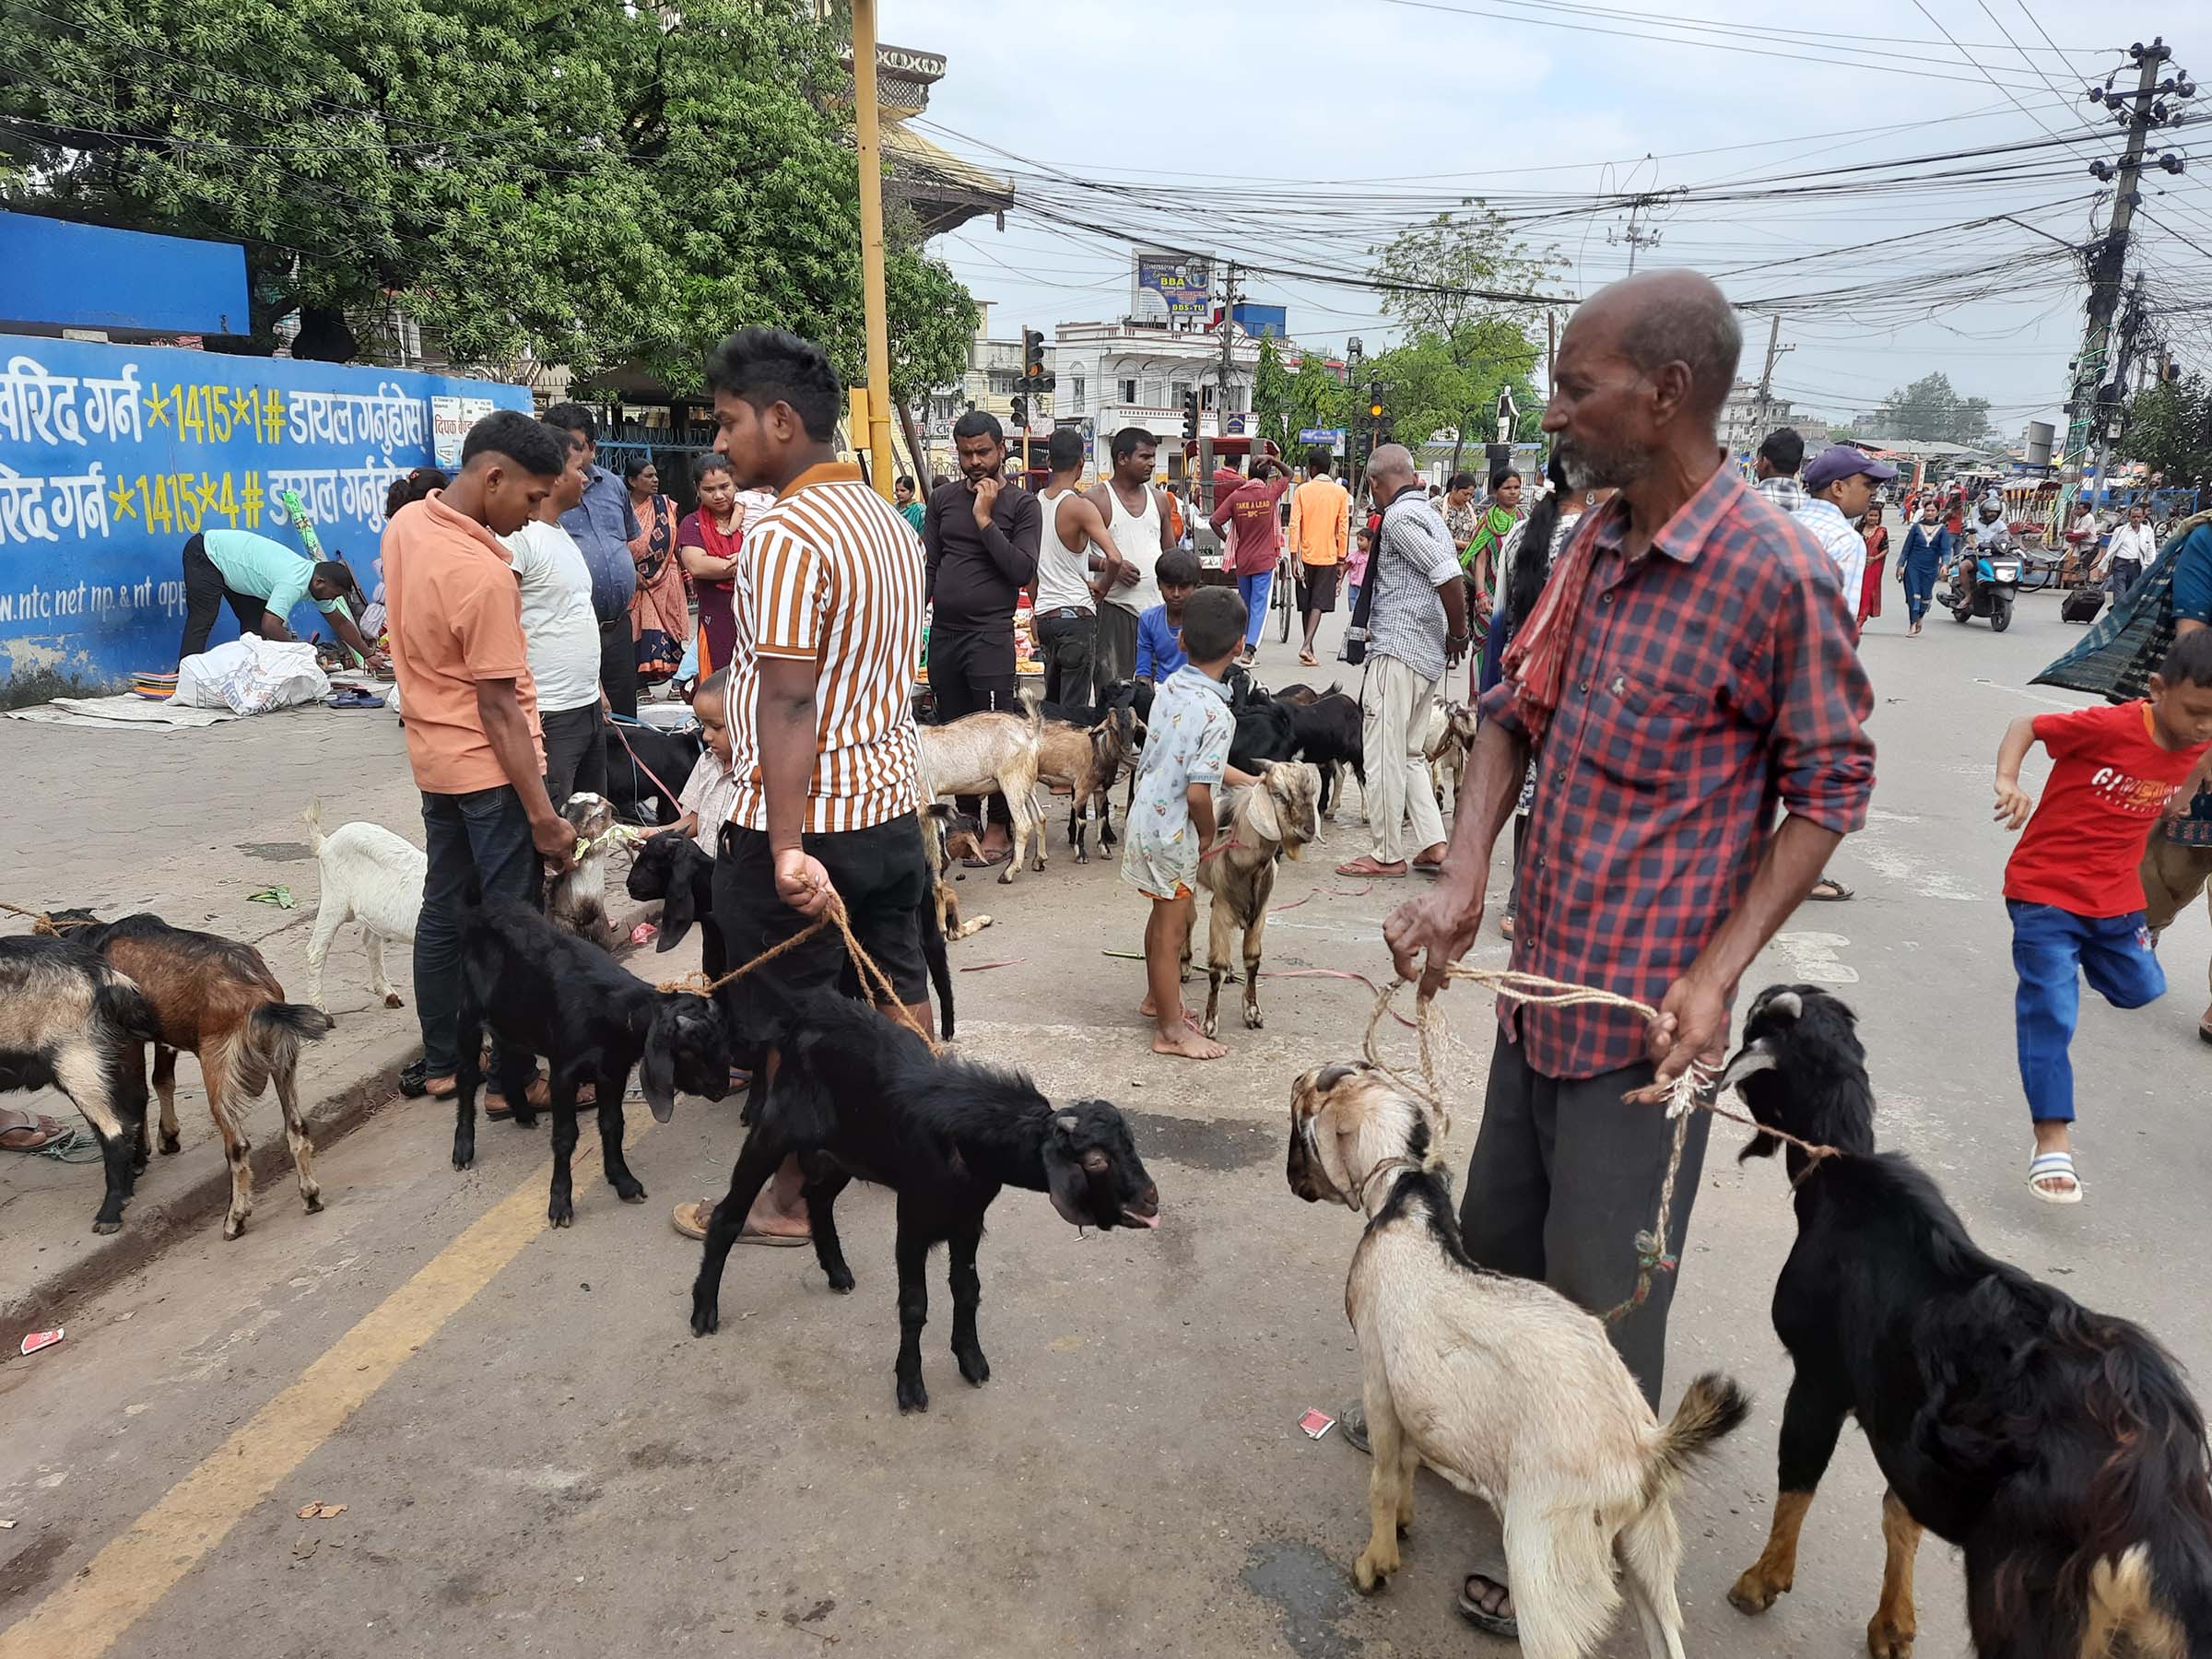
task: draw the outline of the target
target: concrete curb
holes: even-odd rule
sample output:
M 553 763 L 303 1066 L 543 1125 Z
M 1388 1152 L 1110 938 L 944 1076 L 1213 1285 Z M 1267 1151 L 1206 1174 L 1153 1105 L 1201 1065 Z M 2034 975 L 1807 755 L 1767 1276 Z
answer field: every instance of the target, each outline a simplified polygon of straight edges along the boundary
M 100 1238 L 87 1252 L 30 1288 L 0 1302 L 0 1365 L 15 1359 L 24 1334 L 68 1323 L 68 1310 L 133 1272 L 145 1268 L 182 1235 L 194 1229 L 211 1228 L 230 1202 L 231 1178 L 218 1149 L 203 1174 L 160 1201 L 136 1196 L 129 1204 L 122 1231 Z M 411 1036 L 366 1046 L 359 1053 L 364 1069 L 304 1109 L 318 1159 L 398 1099 L 399 1072 L 422 1051 L 418 1038 Z M 280 1128 L 262 1135 L 251 1152 L 258 1218 L 274 1205 L 299 1206 L 288 1147 Z M 639 904 L 609 915 L 626 936 L 616 956 L 624 960 L 637 952 L 626 937 L 636 924 L 657 914 L 658 904 Z M 86 1188 L 86 1217 L 97 1205 L 98 1165 L 88 1165 L 94 1185 Z M 439 1102 L 439 1109 L 451 1115 L 450 1103 Z

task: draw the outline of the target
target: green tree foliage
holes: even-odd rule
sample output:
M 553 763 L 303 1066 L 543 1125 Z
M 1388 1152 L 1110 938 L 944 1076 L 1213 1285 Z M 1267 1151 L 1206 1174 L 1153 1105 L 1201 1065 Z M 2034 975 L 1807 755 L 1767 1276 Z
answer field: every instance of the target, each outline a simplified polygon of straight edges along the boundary
M 1987 399 L 1963 397 L 1954 389 L 1947 375 L 1937 371 L 1891 393 L 1866 421 L 1867 435 L 1972 446 L 1982 444 L 1990 436 L 1989 406 Z
M 1551 274 L 1553 254 L 1517 241 L 1497 214 L 1474 202 L 1464 215 L 1446 215 L 1401 233 L 1373 252 L 1371 269 L 1383 311 L 1403 329 L 1401 344 L 1370 360 L 1361 376 L 1381 381 L 1398 440 L 1417 446 L 1436 430 L 1452 428 L 1461 435 L 1457 455 L 1493 438 L 1497 397 L 1509 386 L 1522 410 L 1537 407 L 1533 371 L 1543 356 L 1535 325 L 1540 307 L 1483 297 L 1484 293 L 1542 293 Z
M 0 141 L 16 165 L 6 187 L 10 205 L 59 217 L 235 241 L 246 247 L 253 314 L 238 322 L 241 348 L 268 350 L 280 318 L 302 315 L 302 353 L 346 356 L 343 315 L 396 301 L 466 362 L 506 363 L 524 353 L 586 371 L 633 360 L 681 390 L 696 387 L 703 348 L 736 325 L 771 322 L 824 342 L 849 378 L 862 369 L 856 171 L 844 131 L 848 76 L 806 0 L 689 0 L 681 7 L 588 6 L 521 14 L 497 0 L 19 0 L 0 37 Z M 897 382 L 912 391 L 952 377 L 964 360 L 974 310 L 964 290 L 909 237 L 891 252 L 888 279 Z
M 2169 484 L 2177 485 L 2212 477 L 2212 387 L 2202 375 L 2192 373 L 2178 381 L 2150 385 L 2132 401 L 2118 452 L 2121 459 L 2144 463 Z

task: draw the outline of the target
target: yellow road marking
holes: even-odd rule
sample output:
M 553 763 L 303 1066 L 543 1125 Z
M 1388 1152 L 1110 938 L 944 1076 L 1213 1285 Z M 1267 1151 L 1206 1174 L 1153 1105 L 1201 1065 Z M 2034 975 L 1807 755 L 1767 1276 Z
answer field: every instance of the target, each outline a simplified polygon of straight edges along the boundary
M 98 1659 L 204 1558 L 530 1242 L 546 1234 L 549 1159 L 359 1322 L 64 1585 L 0 1635 L 0 1659 Z M 577 1170 L 576 1197 L 604 1182 Z M 653 1126 L 648 1119 L 629 1126 L 626 1146 Z

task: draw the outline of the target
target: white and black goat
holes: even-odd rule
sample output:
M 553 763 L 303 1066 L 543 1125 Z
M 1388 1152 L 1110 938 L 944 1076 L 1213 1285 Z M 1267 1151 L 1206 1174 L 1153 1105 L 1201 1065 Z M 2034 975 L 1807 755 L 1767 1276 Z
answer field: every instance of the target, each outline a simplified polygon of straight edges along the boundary
M 727 1092 L 732 1051 L 723 1019 L 710 999 L 684 993 L 660 992 L 630 973 L 600 947 L 556 926 L 526 904 L 483 900 L 473 881 L 464 897 L 460 928 L 461 982 L 455 1041 L 459 1059 L 453 1166 L 463 1171 L 473 1163 L 483 1034 L 488 1027 L 496 1038 L 500 1088 L 519 1125 L 535 1123 L 527 1091 L 538 1055 L 548 1063 L 554 1164 L 547 1214 L 552 1226 L 568 1227 L 573 1218 L 571 1159 L 578 1141 L 577 1096 L 581 1083 L 593 1082 L 606 1182 L 622 1200 L 636 1203 L 647 1195 L 623 1159 L 623 1099 L 633 1066 L 655 1121 L 669 1121 L 677 1090 L 718 1100 Z
M 1020 1074 L 932 1053 L 918 1035 L 864 1004 L 820 991 L 781 1016 L 773 1041 L 781 1057 L 772 1086 L 757 1071 L 747 1114 L 751 1126 L 725 1195 L 713 1210 L 693 1292 L 692 1330 L 699 1336 L 718 1329 L 720 1287 L 727 1257 L 760 1189 L 788 1156 L 799 1156 L 816 1254 L 832 1289 L 850 1292 L 855 1282 L 841 1252 L 832 1210 L 837 1194 L 855 1176 L 897 1191 L 897 1257 L 900 1339 L 895 1369 L 897 1401 L 902 1412 L 927 1409 L 919 1344 L 927 1315 L 926 1257 L 934 1244 L 948 1243 L 954 1311 L 951 1347 L 963 1378 L 980 1386 L 991 1374 L 975 1329 L 981 1286 L 975 1263 L 987 1209 L 1006 1185 L 1046 1193 L 1061 1218 L 1077 1227 L 1158 1226 L 1158 1195 L 1118 1109 L 1097 1099 L 1054 1104 Z
M 1794 1144 L 1785 1149 L 1799 1233 L 1772 1295 L 1772 1322 L 1794 1365 L 1780 1436 L 1778 1496 L 1767 1546 L 1728 1593 L 1739 1611 L 1761 1613 L 1794 1584 L 1800 1529 L 1847 1418 L 1856 1419 L 1885 1477 L 1883 1587 L 1865 1637 L 1873 1659 L 1907 1659 L 1916 1636 L 1912 1568 L 1924 1527 L 1962 1551 L 1969 1629 L 1978 1654 L 2099 1659 L 2116 1651 L 2148 1659 L 2212 1654 L 2212 1490 L 2204 1418 L 2173 1360 L 2146 1330 L 2091 1309 L 1978 1249 L 1932 1180 L 1901 1155 L 1874 1150 L 1874 1100 L 1850 1009 L 1827 991 L 1798 985 L 1769 987 L 1754 1003 L 1721 1087 L 1735 1086 L 1759 1124 L 1841 1155 L 1817 1159 Z M 1762 1132 L 1741 1156 L 1772 1155 L 1780 1143 Z
M 107 1188 L 92 1226 L 95 1233 L 116 1233 L 146 1156 L 147 1092 L 141 1044 L 159 1038 L 159 1022 L 152 1006 L 133 981 L 97 953 L 66 939 L 13 936 L 0 939 L 0 1092 L 55 1087 L 67 1096 L 90 1126 L 102 1152 Z

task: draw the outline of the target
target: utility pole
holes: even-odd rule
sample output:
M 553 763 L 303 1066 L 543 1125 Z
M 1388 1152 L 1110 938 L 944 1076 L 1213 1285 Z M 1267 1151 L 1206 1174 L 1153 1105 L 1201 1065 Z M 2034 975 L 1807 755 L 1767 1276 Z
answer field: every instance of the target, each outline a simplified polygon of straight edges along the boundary
M 2120 316 L 2117 349 L 2112 355 L 2112 372 L 2109 383 L 2100 388 L 2099 418 L 2093 437 L 2095 453 L 2094 467 L 2099 495 L 2110 494 L 2107 468 L 2111 443 L 2120 426 L 2121 402 L 2126 392 L 2125 382 L 2135 353 L 2136 344 L 2145 321 L 2144 274 L 2138 270 L 2130 285 L 2126 303 Z
M 1651 195 L 1641 195 L 1631 199 L 1629 225 L 1625 232 L 1618 234 L 1608 231 L 1607 242 L 1627 244 L 1629 251 L 1628 274 L 1634 275 L 1637 256 L 1641 248 L 1659 244 L 1663 233 L 1654 229 L 1640 229 L 1637 218 L 1660 199 Z
M 1783 347 L 1779 341 L 1780 316 L 1778 312 L 1771 319 L 1770 336 L 1758 393 L 1758 441 L 1763 442 L 1766 435 L 1772 428 L 1772 375 L 1780 355 L 1794 347 Z
M 890 434 L 890 395 L 885 285 L 885 262 L 877 101 L 876 0 L 853 0 L 853 63 L 862 249 L 868 409 L 866 440 L 872 486 L 888 500 L 892 497 L 895 473 Z
M 2127 142 L 2118 167 L 2100 159 L 2088 166 L 2093 178 L 2114 182 L 2115 191 L 2105 235 L 2088 250 L 2087 271 L 2090 286 L 2087 324 L 2066 407 L 2069 419 L 2065 441 L 2058 460 L 2060 482 L 2054 525 L 2063 525 L 2073 498 L 2086 481 L 2083 468 L 2094 446 L 2099 489 L 2104 488 L 2103 461 L 2119 416 L 2126 366 L 2124 355 L 2112 361 L 2112 328 L 2120 305 L 2132 217 L 2141 199 L 2137 187 L 2148 132 L 2175 119 L 2161 95 L 2194 96 L 2195 88 L 2183 70 L 2160 79 L 2159 69 L 2173 54 L 2156 36 L 2151 45 L 2129 48 L 2138 68 L 2138 85 L 2132 93 L 2113 93 L 2109 86 L 2089 88 L 2088 100 L 2113 109 L 2113 120 L 2127 128 Z M 2183 171 L 2183 159 L 2169 151 L 2157 163 L 2172 174 Z

